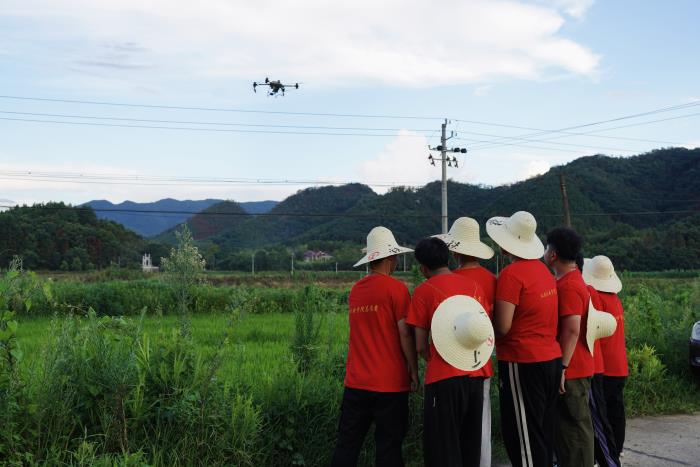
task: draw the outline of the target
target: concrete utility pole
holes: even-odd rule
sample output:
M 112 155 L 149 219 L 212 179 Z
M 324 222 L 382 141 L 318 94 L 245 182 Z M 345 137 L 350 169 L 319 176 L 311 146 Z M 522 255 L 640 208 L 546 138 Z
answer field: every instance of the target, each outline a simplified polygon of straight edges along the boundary
M 293 277 L 294 273 L 294 252 L 292 252 L 291 255 L 291 274 Z
M 571 218 L 568 199 L 568 195 L 566 189 L 565 176 L 563 172 L 559 173 L 560 184 L 564 213 L 564 220 L 566 227 L 571 228 L 572 224 L 571 223 Z
M 442 200 L 441 205 L 442 233 L 445 234 L 448 232 L 448 220 L 447 197 L 447 168 L 446 155 L 447 151 L 446 142 L 447 142 L 446 133 L 447 120 L 441 125 L 441 145 L 442 179 L 441 196 Z
M 255 252 L 252 253 L 251 271 L 253 276 L 254 276 L 255 272 Z
M 442 233 L 445 234 L 448 232 L 448 217 L 447 194 L 447 167 L 452 167 L 454 162 L 454 167 L 458 168 L 458 161 L 454 155 L 451 159 L 447 154 L 449 152 L 465 154 L 468 151 L 464 148 L 456 148 L 448 149 L 446 144 L 448 140 L 456 136 L 453 131 L 449 137 L 446 134 L 446 128 L 449 122 L 447 119 L 441 125 L 441 144 L 434 149 L 429 146 L 429 150 L 440 151 L 440 159 L 435 159 L 431 153 L 428 157 L 432 166 L 436 165 L 434 161 L 439 160 L 441 163 L 442 178 L 441 193 L 441 217 Z

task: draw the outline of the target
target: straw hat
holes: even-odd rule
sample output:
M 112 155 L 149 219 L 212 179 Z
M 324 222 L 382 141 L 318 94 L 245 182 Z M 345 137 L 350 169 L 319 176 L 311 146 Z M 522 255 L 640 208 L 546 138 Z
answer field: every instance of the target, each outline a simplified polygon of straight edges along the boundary
M 586 340 L 589 351 L 593 354 L 595 340 L 611 336 L 615 333 L 617 322 L 615 318 L 612 314 L 595 309 L 591 300 L 589 304 L 587 323 Z
M 385 227 L 379 226 L 372 229 L 367 236 L 367 245 L 364 257 L 352 267 L 356 267 L 369 262 L 385 258 L 390 256 L 412 252 L 413 250 L 408 248 L 402 247 L 398 245 L 391 231 Z
M 478 370 L 488 362 L 494 347 L 494 331 L 490 320 L 481 304 L 473 298 L 465 295 L 457 295 L 444 300 L 438 307 L 433 316 L 431 324 L 431 338 L 440 356 L 450 365 L 461 370 L 468 371 Z
M 486 229 L 488 236 L 503 249 L 520 258 L 527 259 L 537 259 L 543 256 L 544 252 L 544 247 L 541 241 L 536 234 L 536 228 L 537 224 L 533 215 L 525 211 L 519 211 L 508 217 L 494 217 L 488 220 L 486 224 Z
M 490 259 L 494 254 L 493 249 L 480 241 L 479 226 L 477 221 L 468 217 L 461 217 L 455 221 L 447 234 L 442 234 L 433 236 L 444 241 L 450 250 L 456 253 L 483 259 Z
M 591 259 L 584 259 L 584 264 L 582 272 L 585 282 L 599 291 L 611 293 L 617 293 L 621 291 L 622 287 L 622 283 L 614 270 L 614 266 L 609 258 L 600 254 Z

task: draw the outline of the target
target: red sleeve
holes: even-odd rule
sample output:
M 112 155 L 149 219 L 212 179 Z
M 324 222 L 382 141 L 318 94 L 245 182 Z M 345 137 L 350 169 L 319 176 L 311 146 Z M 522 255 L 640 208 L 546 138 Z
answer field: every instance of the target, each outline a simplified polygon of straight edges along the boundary
M 396 287 L 394 291 L 394 299 L 393 301 L 394 309 L 393 309 L 395 321 L 399 321 L 403 319 L 407 318 L 408 309 L 410 304 L 410 295 L 406 286 L 402 282 L 398 282 Z
M 520 294 L 523 286 L 521 280 L 513 275 L 509 271 L 505 270 L 497 279 L 495 300 L 505 301 L 518 306 L 520 299 Z
M 570 287 L 562 287 L 557 290 L 558 304 L 558 312 L 559 316 L 576 315 L 582 315 L 585 308 L 583 307 L 589 304 L 583 302 L 582 296 L 574 289 Z
M 427 302 L 427 298 L 424 293 L 425 287 L 418 286 L 415 290 L 408 309 L 406 323 L 424 329 L 430 329 L 430 319 Z

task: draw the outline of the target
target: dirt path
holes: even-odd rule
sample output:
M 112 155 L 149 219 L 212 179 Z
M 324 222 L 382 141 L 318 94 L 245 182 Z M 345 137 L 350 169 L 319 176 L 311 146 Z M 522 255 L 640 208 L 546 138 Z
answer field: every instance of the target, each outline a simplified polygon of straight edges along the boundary
M 622 467 L 678 467 L 687 466 L 700 467 L 700 414 L 693 415 L 677 415 L 628 419 Z M 502 464 L 495 461 L 494 467 L 505 467 L 511 465 L 508 463 Z

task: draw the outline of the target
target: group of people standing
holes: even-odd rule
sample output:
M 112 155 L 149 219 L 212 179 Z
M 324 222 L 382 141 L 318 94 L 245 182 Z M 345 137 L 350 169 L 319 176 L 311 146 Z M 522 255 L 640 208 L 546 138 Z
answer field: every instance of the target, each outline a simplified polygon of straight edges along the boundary
M 491 463 L 491 427 L 490 382 L 494 372 L 491 355 L 495 346 L 498 368 L 501 434 L 513 467 L 619 466 L 625 430 L 625 418 L 622 391 L 627 373 L 623 310 L 617 294 L 622 286 L 610 260 L 605 255 L 583 260 L 581 237 L 571 228 L 555 228 L 546 235 L 546 248 L 536 234 L 536 219 L 522 210 L 509 217 L 493 217 L 486 222 L 486 232 L 510 262 L 497 277 L 478 262 L 493 257 L 493 249 L 481 241 L 478 222 L 465 216 L 456 220 L 448 233 L 421 239 L 413 250 L 398 245 L 390 230 L 377 226 L 368 234 L 366 254 L 355 266 L 369 264 L 369 274 L 354 284 L 348 298 L 350 335 L 338 436 L 332 466 L 355 466 L 368 430 L 375 424 L 376 466 L 403 466 L 402 444 L 408 428 L 408 394 L 420 387 L 418 355 L 425 360 L 423 411 L 423 450 L 425 466 L 443 467 L 458 466 L 489 467 Z M 411 294 L 404 283 L 392 277 L 399 255 L 413 252 L 425 279 Z M 452 271 L 448 266 L 451 251 L 457 266 Z

